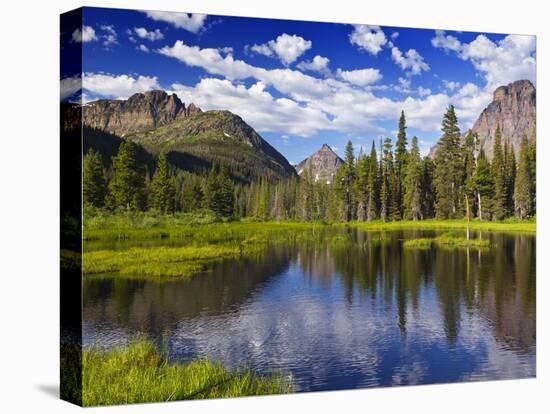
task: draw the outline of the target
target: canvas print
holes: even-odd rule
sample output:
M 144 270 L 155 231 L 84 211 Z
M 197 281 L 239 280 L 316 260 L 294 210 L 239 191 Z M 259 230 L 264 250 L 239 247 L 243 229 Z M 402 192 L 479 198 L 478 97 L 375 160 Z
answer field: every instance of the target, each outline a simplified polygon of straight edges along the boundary
M 178 12 L 83 8 L 61 15 L 61 395 L 68 401 L 87 406 L 491 380 L 533 378 L 536 373 L 536 36 L 379 26 L 357 21 L 353 24 L 232 17 Z

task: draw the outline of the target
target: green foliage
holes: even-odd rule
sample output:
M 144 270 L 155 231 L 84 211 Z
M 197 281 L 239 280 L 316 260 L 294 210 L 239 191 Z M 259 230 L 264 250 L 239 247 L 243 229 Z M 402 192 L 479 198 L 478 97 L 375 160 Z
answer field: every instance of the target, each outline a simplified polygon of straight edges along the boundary
M 220 364 L 204 359 L 196 358 L 184 363 L 170 362 L 165 355 L 160 354 L 151 342 L 144 340 L 134 340 L 127 345 L 106 351 L 96 348 L 86 348 L 82 355 L 82 401 L 84 406 L 92 406 L 135 403 L 170 401 L 192 399 L 218 398 L 287 393 L 292 391 L 292 383 L 275 374 L 268 377 L 260 376 L 247 369 L 230 372 Z
M 531 175 L 529 146 L 528 141 L 526 136 L 524 136 L 521 142 L 517 172 L 515 183 L 514 197 L 515 211 L 516 218 L 524 219 L 530 216 L 533 212 L 533 208 L 532 201 L 534 196 L 531 192 L 532 190 L 531 183 L 533 179 Z
M 405 192 L 404 198 L 405 218 L 415 220 L 420 220 L 423 218 L 422 209 L 422 189 L 423 167 L 418 146 L 418 140 L 415 135 L 412 140 L 412 145 L 405 172 L 404 186 Z
M 442 123 L 442 130 L 443 134 L 438 144 L 435 162 L 434 182 L 436 193 L 436 217 L 444 219 L 459 217 L 459 207 L 461 188 L 463 181 L 462 159 L 461 152 L 460 131 L 458 127 L 458 122 L 454 108 L 451 104 L 445 114 Z
M 84 159 L 83 176 L 83 196 L 84 202 L 95 207 L 103 207 L 104 205 L 107 188 L 100 154 L 96 151 L 92 149 L 87 154 Z
M 136 158 L 137 148 L 136 144 L 125 140 L 120 145 L 118 155 L 112 158 L 113 170 L 113 177 L 109 184 L 109 191 L 107 200 L 107 204 L 111 209 L 122 208 L 129 210 L 142 210 L 145 206 L 145 170 L 143 166 L 138 163 Z
M 161 212 L 166 213 L 173 212 L 175 208 L 175 192 L 172 183 L 172 179 L 166 157 L 165 153 L 161 153 L 158 158 L 157 163 L 156 170 L 151 183 L 151 207 Z
M 493 149 L 492 174 L 494 181 L 494 188 L 495 188 L 493 200 L 493 211 L 495 220 L 500 220 L 506 217 L 508 211 L 507 204 L 508 206 L 506 181 L 505 162 L 501 139 L 500 126 L 497 125 Z
M 233 181 L 229 177 L 226 169 L 222 165 L 220 173 L 217 173 L 218 168 L 213 166 L 208 177 L 206 185 L 206 199 L 208 208 L 221 217 L 231 217 L 234 211 L 235 195 L 234 196 L 235 189 Z

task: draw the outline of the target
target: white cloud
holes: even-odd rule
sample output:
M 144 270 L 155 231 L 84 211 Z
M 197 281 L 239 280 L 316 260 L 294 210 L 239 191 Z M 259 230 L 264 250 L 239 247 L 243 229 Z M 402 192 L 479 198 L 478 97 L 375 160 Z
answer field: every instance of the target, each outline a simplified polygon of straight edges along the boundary
M 255 44 L 251 46 L 250 46 L 249 50 L 262 55 L 271 57 L 272 55 L 273 57 L 273 52 L 271 48 L 270 48 L 268 44 Z
M 391 39 L 394 40 L 399 36 L 399 32 L 393 32 L 391 35 Z
M 150 52 L 150 50 L 146 45 L 142 44 L 141 44 L 137 47 L 135 47 L 139 50 L 143 52 L 148 53 Z
M 267 56 L 277 56 L 285 66 L 287 66 L 295 61 L 300 56 L 312 46 L 312 42 L 305 39 L 300 36 L 283 33 L 274 40 L 271 40 L 264 44 L 255 44 L 249 48 L 255 52 Z
M 288 98 L 275 98 L 265 89 L 266 85 L 259 81 L 248 88 L 241 84 L 234 84 L 230 81 L 211 78 L 204 78 L 194 88 L 179 84 L 172 85 L 174 92 L 185 102 L 193 102 L 203 109 L 229 109 L 244 119 L 260 132 L 277 132 L 294 135 L 307 136 L 326 128 L 330 128 L 329 122 L 325 114 L 318 109 L 314 109 L 306 105 L 301 105 Z
M 481 33 L 471 43 L 461 43 L 457 38 L 438 31 L 432 41 L 433 46 L 449 51 L 456 52 L 459 58 L 470 61 L 476 70 L 484 76 L 487 90 L 493 90 L 497 87 L 521 79 L 527 79 L 536 83 L 536 61 L 535 56 L 536 42 L 534 36 L 518 35 L 509 35 L 498 41 L 494 42 Z
M 441 30 L 436 30 L 436 35 L 431 41 L 432 46 L 438 48 L 442 48 L 446 50 L 459 51 L 461 47 L 461 43 L 456 37 L 449 35 L 445 35 L 445 32 Z
M 156 29 L 153 31 L 148 31 L 146 28 L 142 27 L 134 27 L 133 32 L 139 37 L 143 39 L 146 39 L 150 41 L 154 41 L 163 39 L 164 37 L 163 33 L 158 29 Z
M 203 14 L 194 14 L 180 13 L 156 11 L 143 11 L 150 18 L 156 21 L 161 21 L 169 23 L 178 28 L 184 29 L 193 33 L 198 33 L 204 26 L 207 15 Z
M 116 31 L 113 25 L 103 25 L 99 27 L 103 33 L 102 32 L 101 37 L 103 40 L 103 45 L 107 47 L 111 45 L 119 43 L 118 42 L 118 36 Z
M 72 41 L 77 43 L 84 42 L 89 42 L 94 41 L 98 39 L 95 32 L 94 28 L 90 26 L 84 26 L 83 25 L 82 30 L 78 28 L 72 33 Z
M 84 73 L 82 81 L 82 88 L 94 96 L 98 96 L 106 98 L 125 99 L 136 93 L 154 89 L 159 89 L 161 88 L 156 77 L 152 77 L 140 75 L 135 77 L 131 75 L 115 75 L 100 73 Z
M 74 76 L 65 78 L 60 81 L 60 100 L 64 100 L 76 94 L 82 87 L 82 79 L 80 75 L 76 75 Z
M 426 96 L 431 94 L 432 93 L 431 89 L 422 87 L 423 86 L 419 86 L 417 89 L 419 96 Z
M 299 63 L 296 67 L 301 70 L 309 71 L 318 72 L 322 74 L 329 75 L 331 70 L 328 67 L 330 61 L 328 58 L 320 56 L 321 55 L 317 55 L 310 61 L 303 61 Z
M 365 86 L 376 82 L 381 79 L 382 79 L 382 75 L 378 69 L 370 68 L 363 69 L 346 71 L 339 69 L 337 71 L 337 76 L 355 85 L 361 86 Z
M 446 89 L 452 92 L 460 87 L 460 82 L 454 81 L 443 80 L 442 82 L 445 88 Z
M 406 71 L 408 75 L 419 75 L 423 71 L 429 71 L 430 69 L 429 65 L 425 62 L 422 56 L 414 49 L 410 49 L 404 54 L 395 46 L 391 48 L 392 54 L 392 60 L 401 67 L 402 70 Z
M 371 54 L 376 55 L 381 51 L 383 46 L 387 43 L 387 39 L 383 31 L 379 26 L 363 25 L 354 25 L 354 30 L 349 36 L 350 42 L 355 45 Z

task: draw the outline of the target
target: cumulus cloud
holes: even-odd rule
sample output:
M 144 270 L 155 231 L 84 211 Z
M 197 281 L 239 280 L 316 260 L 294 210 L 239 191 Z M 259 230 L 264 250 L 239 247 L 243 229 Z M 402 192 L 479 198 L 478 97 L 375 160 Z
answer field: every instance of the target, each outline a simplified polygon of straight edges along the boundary
M 423 71 L 429 71 L 430 69 L 429 65 L 425 62 L 423 57 L 414 49 L 410 49 L 403 54 L 398 47 L 394 46 L 391 50 L 392 60 L 397 64 L 409 75 L 419 75 Z
M 77 92 L 81 90 L 82 86 L 82 79 L 80 75 L 75 75 L 75 76 L 65 78 L 60 81 L 60 98 L 62 101 L 74 96 Z
M 150 41 L 155 41 L 163 39 L 164 37 L 163 33 L 158 29 L 156 29 L 153 31 L 148 31 L 146 28 L 142 27 L 134 27 L 133 31 L 139 38 L 146 39 Z
M 459 88 L 460 86 L 460 82 L 454 81 L 443 80 L 442 82 L 444 86 L 444 88 L 450 91 L 453 91 Z
M 330 74 L 330 70 L 328 67 L 330 61 L 328 58 L 320 56 L 321 55 L 317 55 L 310 61 L 303 61 L 299 63 L 296 67 L 301 70 L 308 71 L 318 72 L 326 75 Z
M 158 81 L 157 77 L 152 77 L 140 75 L 135 77 L 131 75 L 121 74 L 123 75 L 115 75 L 100 73 L 84 73 L 82 81 L 82 88 L 88 92 L 93 96 L 97 96 L 105 98 L 125 99 L 136 93 L 161 88 Z
M 150 52 L 150 50 L 146 45 L 142 44 L 140 44 L 140 45 L 136 47 L 139 50 L 143 52 L 148 53 Z
M 432 40 L 432 45 L 443 50 L 455 52 L 460 59 L 471 62 L 475 69 L 483 75 L 486 81 L 486 88 L 492 90 L 499 86 L 504 85 L 519 79 L 527 79 L 536 83 L 536 61 L 535 56 L 536 42 L 534 36 L 518 35 L 508 35 L 495 43 L 482 33 L 469 43 L 461 43 L 455 36 L 447 35 L 441 31 L 437 31 L 435 36 Z
M 83 26 L 82 29 L 77 28 L 72 34 L 72 41 L 77 43 L 84 42 L 89 42 L 94 41 L 98 39 L 95 32 L 94 28 L 90 26 Z
M 337 71 L 337 76 L 355 85 L 361 86 L 365 86 L 376 82 L 382 79 L 382 75 L 378 69 L 370 68 L 354 70 L 347 71 L 339 69 Z
M 113 25 L 101 25 L 100 28 L 102 32 L 101 37 L 103 40 L 103 45 L 107 47 L 118 43 L 118 35 Z
M 150 18 L 156 21 L 162 21 L 171 24 L 177 28 L 183 29 L 196 34 L 202 29 L 208 16 L 204 14 L 196 14 L 180 13 L 156 11 L 143 11 Z
M 365 25 L 354 25 L 354 31 L 349 35 L 350 43 L 357 45 L 361 49 L 366 51 L 371 54 L 376 55 L 382 50 L 382 48 L 388 41 L 383 31 L 379 26 Z
M 312 47 L 312 42 L 303 38 L 300 36 L 283 33 L 275 39 L 263 44 L 255 44 L 250 47 L 250 50 L 266 56 L 277 56 L 285 66 L 287 66 L 292 63 L 306 51 Z

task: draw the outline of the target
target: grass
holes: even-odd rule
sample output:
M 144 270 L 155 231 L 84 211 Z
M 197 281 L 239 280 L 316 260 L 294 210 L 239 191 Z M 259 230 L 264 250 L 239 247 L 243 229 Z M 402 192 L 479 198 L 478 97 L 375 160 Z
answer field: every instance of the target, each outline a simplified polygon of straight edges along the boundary
M 242 243 L 238 245 L 214 245 L 171 247 L 155 247 L 145 248 L 133 247 L 123 250 L 102 250 L 85 252 L 83 256 L 83 270 L 86 275 L 101 273 L 116 273 L 127 276 L 134 277 L 188 277 L 197 272 L 207 269 L 208 264 L 221 259 L 231 257 L 237 257 L 244 254 L 250 254 L 257 250 L 258 246 L 250 243 Z
M 292 383 L 279 375 L 261 376 L 248 369 L 231 372 L 218 363 L 196 358 L 186 363 L 177 363 L 169 362 L 166 357 L 160 354 L 151 342 L 143 340 L 137 340 L 124 347 L 116 347 L 108 351 L 92 348 L 84 349 L 82 356 L 82 402 L 84 406 L 90 406 L 197 399 L 233 397 L 287 393 L 292 391 Z
M 432 219 L 417 221 L 407 220 L 391 222 L 374 221 L 370 222 L 354 222 L 349 225 L 367 231 L 371 231 L 376 230 L 380 231 L 389 230 L 457 230 L 466 229 L 468 224 L 467 220 L 441 220 Z M 474 220 L 470 221 L 470 230 L 509 232 L 521 232 L 536 233 L 536 220 L 521 221 L 514 219 L 508 219 L 503 221 L 484 221 Z
M 422 238 L 406 240 L 403 243 L 403 247 L 409 249 L 430 249 L 434 244 L 442 248 L 465 248 L 469 247 L 476 248 L 490 248 L 490 241 L 486 239 L 469 239 L 468 238 L 445 234 L 434 238 Z

